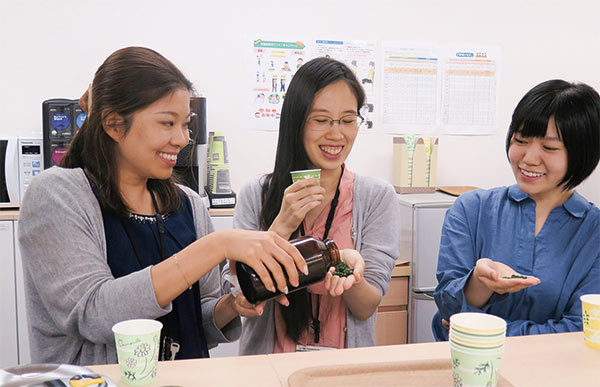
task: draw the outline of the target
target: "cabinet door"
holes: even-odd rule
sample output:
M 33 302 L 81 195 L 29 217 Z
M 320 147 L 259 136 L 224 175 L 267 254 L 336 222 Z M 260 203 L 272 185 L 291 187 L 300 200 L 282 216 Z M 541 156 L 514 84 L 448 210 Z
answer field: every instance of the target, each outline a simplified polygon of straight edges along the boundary
M 417 207 L 415 210 L 413 244 L 413 250 L 411 274 L 412 289 L 432 289 L 436 287 L 437 283 L 436 275 L 441 233 L 446 212 L 449 207 Z
M 402 306 L 406 309 L 408 302 L 408 277 L 392 277 L 388 290 L 385 296 L 383 296 L 380 303 L 379 308 L 385 307 Z
M 380 312 L 377 314 L 376 327 L 376 346 L 387 345 L 406 344 L 407 340 L 407 332 L 406 328 L 407 324 L 407 310 L 401 310 L 399 311 L 392 311 Z
M 16 272 L 16 291 L 17 313 L 18 348 L 19 364 L 27 364 L 31 363 L 27 317 L 26 303 L 25 299 L 23 271 L 19 245 L 18 242 L 18 221 L 14 221 L 15 268 Z
M 378 309 L 377 318 L 375 327 L 376 333 L 376 345 L 384 345 L 405 344 L 407 341 L 407 314 L 408 292 L 408 277 L 392 277 L 388 291 L 382 299 Z
M 0 352 L 0 368 L 18 365 L 16 301 L 15 284 L 15 267 L 13 237 L 13 221 L 0 221 L 0 311 L 2 317 L 0 319 L 0 342 L 3 348 Z

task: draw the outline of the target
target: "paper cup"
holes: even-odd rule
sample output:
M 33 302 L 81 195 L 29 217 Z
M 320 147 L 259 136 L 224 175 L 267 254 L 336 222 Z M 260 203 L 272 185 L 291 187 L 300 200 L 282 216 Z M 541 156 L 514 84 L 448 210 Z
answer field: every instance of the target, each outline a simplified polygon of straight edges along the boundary
M 450 317 L 450 327 L 449 338 L 452 361 L 453 385 L 468 386 L 496 386 L 500 367 L 501 356 L 504 349 L 506 329 L 506 321 L 498 317 L 483 313 L 458 313 Z
M 498 381 L 502 350 L 484 353 L 471 353 L 463 351 L 451 346 L 452 370 L 453 386 L 478 386 L 495 387 Z
M 114 334 L 121 377 L 121 382 L 128 385 L 135 386 L 148 384 L 154 382 L 156 378 L 160 343 L 160 332 L 162 328 L 162 323 L 156 320 L 142 319 L 126 320 L 116 324 L 111 328 Z
M 290 171 L 293 183 L 303 179 L 314 178 L 315 178 L 319 179 L 319 183 L 316 185 L 320 185 L 320 178 L 321 170 L 319 169 L 313 169 L 309 170 L 306 170 Z
M 582 308 L 582 319 L 584 338 L 585 344 L 592 348 L 600 350 L 600 294 L 588 294 L 580 297 Z
M 450 317 L 450 325 L 454 328 L 464 333 L 470 333 L 476 335 L 499 334 L 503 334 L 506 329 L 506 321 L 494 315 L 483 313 L 467 312 L 465 313 L 459 313 L 455 314 Z

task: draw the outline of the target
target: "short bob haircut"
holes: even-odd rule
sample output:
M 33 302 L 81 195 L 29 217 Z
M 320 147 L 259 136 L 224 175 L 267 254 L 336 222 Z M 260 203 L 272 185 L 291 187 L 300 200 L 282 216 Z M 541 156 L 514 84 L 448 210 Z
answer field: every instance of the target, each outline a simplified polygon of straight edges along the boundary
M 567 152 L 567 170 L 564 177 L 557 186 L 563 186 L 564 190 L 573 189 L 589 176 L 597 166 L 600 159 L 600 95 L 591 87 L 582 83 L 572 83 L 562 80 L 550 80 L 539 84 L 529 91 L 518 103 L 513 113 L 511 122 L 506 139 L 506 149 L 507 155 L 513 137 L 516 133 L 524 137 L 544 138 L 546 134 L 549 120 L 553 117 L 555 121 L 559 138 L 562 140 Z

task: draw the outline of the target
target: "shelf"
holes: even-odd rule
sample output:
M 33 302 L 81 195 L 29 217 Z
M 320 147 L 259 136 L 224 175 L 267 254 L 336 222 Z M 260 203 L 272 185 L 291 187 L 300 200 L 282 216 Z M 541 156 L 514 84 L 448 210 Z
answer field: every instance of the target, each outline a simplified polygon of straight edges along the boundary
M 0 210 L 0 220 L 18 220 L 19 212 L 19 210 L 13 209 L 9 209 L 7 210 Z

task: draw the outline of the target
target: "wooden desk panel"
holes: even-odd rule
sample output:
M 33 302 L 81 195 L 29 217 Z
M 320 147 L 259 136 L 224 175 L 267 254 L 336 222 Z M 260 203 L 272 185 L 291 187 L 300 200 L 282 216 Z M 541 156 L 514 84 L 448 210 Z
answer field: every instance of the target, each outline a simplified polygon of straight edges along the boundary
M 159 363 L 158 380 L 153 386 L 175 385 L 184 386 L 259 386 L 272 387 L 287 386 L 289 375 L 303 368 L 326 365 L 383 363 L 397 361 L 443 359 L 450 359 L 450 350 L 448 342 L 439 342 L 338 350 L 317 352 L 263 355 L 248 357 L 237 357 L 166 362 Z M 500 371 L 502 376 L 516 386 L 591 386 L 598 385 L 598 371 L 600 363 L 600 351 L 585 346 L 582 332 L 575 333 L 540 335 L 507 338 Z M 112 378 L 118 381 L 118 365 L 90 366 L 94 371 Z

